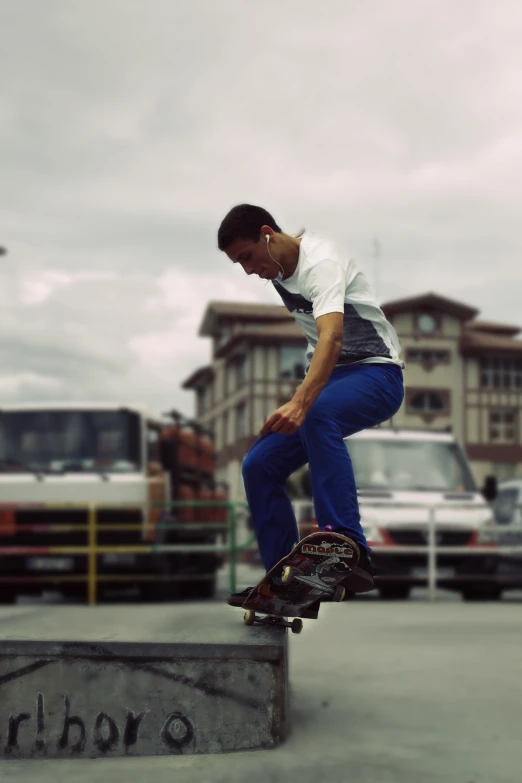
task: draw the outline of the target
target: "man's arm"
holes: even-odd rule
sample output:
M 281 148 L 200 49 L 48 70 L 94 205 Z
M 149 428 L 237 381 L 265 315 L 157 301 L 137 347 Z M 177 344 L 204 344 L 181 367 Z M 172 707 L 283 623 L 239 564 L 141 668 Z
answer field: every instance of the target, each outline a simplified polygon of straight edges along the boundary
M 343 313 L 335 312 L 320 316 L 316 321 L 318 339 L 306 377 L 296 391 L 293 397 L 294 401 L 302 406 L 306 413 L 327 383 L 338 360 L 342 347 L 343 321 Z
M 301 426 L 310 408 L 328 381 L 340 355 L 342 344 L 343 322 L 343 312 L 333 312 L 322 315 L 316 319 L 318 334 L 318 341 L 306 377 L 303 382 L 298 388 L 289 403 L 285 404 L 272 414 L 260 431 L 260 436 L 272 431 L 282 434 L 292 434 Z

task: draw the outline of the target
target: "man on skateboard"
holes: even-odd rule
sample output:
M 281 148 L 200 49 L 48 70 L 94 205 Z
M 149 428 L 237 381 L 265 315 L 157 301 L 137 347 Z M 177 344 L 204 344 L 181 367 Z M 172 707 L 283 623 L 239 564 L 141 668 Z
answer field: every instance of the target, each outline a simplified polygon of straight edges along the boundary
M 333 531 L 349 538 L 359 549 L 359 562 L 346 580 L 346 588 L 354 592 L 373 584 L 370 550 L 361 527 L 354 473 L 344 438 L 361 430 L 375 426 L 391 418 L 401 406 L 404 394 L 400 346 L 396 333 L 377 303 L 362 272 L 353 260 L 330 239 L 304 231 L 296 237 L 283 232 L 270 213 L 258 206 L 243 204 L 235 207 L 225 216 L 218 230 L 218 247 L 247 274 L 270 280 L 287 308 L 301 327 L 308 342 L 305 378 L 290 400 L 269 416 L 244 461 L 242 470 L 247 498 L 263 565 L 267 572 L 292 550 L 299 538 L 295 515 L 285 487 L 288 476 L 309 462 L 316 519 L 320 531 Z M 234 606 L 243 606 L 252 588 L 230 596 L 228 603 Z

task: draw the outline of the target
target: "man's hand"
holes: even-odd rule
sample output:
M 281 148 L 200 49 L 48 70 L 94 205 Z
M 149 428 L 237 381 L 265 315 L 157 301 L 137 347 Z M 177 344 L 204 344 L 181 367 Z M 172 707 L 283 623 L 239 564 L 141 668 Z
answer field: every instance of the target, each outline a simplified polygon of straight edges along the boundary
M 316 321 L 318 333 L 318 342 L 306 377 L 294 394 L 292 399 L 273 413 L 266 422 L 260 432 L 260 436 L 273 432 L 290 435 L 296 432 L 303 423 L 310 408 L 328 381 L 337 361 L 342 347 L 343 313 L 333 312 L 319 317 Z
M 302 405 L 292 400 L 278 409 L 269 417 L 258 435 L 262 436 L 270 432 L 276 432 L 280 434 L 290 435 L 296 432 L 305 420 L 306 412 Z

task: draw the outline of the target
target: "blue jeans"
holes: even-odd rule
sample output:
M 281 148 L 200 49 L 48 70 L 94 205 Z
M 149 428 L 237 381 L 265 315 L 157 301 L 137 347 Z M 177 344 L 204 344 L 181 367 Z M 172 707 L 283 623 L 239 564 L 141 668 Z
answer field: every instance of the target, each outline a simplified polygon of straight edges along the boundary
M 361 430 L 373 427 L 391 418 L 401 406 L 404 395 L 402 369 L 396 365 L 380 363 L 348 366 L 335 369 L 326 385 L 310 409 L 302 426 L 292 435 L 270 433 L 256 440 L 244 460 L 242 470 L 246 494 L 263 565 L 267 571 L 291 550 L 299 539 L 296 518 L 285 487 L 288 476 L 309 462 L 315 513 L 319 529 L 324 530 L 328 524 L 336 531 L 348 535 L 363 549 L 369 550 L 361 525 L 355 481 L 351 460 L 343 439 Z

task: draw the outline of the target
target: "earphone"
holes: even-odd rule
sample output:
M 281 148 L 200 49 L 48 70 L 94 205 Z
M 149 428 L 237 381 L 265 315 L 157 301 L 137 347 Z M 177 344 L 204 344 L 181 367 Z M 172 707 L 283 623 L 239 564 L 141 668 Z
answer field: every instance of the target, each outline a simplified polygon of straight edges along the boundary
M 277 276 L 275 279 L 278 281 L 280 281 L 284 279 L 284 270 L 282 266 L 279 262 L 274 259 L 270 252 L 269 246 L 270 236 L 269 234 L 265 234 L 266 243 L 267 247 L 267 251 L 270 257 L 279 267 L 281 271 Z

